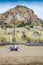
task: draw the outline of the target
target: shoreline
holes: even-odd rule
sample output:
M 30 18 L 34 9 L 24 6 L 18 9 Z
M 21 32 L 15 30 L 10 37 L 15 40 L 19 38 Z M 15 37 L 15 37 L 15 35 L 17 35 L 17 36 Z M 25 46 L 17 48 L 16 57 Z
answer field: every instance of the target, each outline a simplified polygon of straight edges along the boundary
M 21 45 L 32 46 L 43 46 L 43 43 L 31 43 L 19 42 L 2 42 L 1 41 L 0 46 L 9 45 Z
M 43 46 L 30 46 L 22 45 L 18 45 L 18 46 L 20 49 L 20 51 L 16 52 L 18 51 L 8 51 L 8 48 L 13 45 L 6 45 L 4 46 L 0 46 L 0 65 L 43 65 Z

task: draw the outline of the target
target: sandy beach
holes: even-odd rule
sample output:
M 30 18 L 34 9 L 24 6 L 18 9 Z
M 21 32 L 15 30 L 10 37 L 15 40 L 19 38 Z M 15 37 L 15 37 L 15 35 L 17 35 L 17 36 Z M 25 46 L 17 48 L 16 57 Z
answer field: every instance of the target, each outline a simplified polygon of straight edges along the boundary
M 3 46 L 0 46 L 0 65 L 32 65 L 30 64 L 35 65 L 43 65 L 43 46 L 31 46 L 19 45 L 17 46 L 21 49 L 18 51 L 8 51 L 8 48 L 12 45 L 7 45 Z

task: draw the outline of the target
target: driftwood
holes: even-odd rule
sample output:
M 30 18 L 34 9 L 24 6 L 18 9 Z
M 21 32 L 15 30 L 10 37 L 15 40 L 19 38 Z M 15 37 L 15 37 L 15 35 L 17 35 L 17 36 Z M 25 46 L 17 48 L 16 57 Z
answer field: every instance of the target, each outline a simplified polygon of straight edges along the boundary
M 43 46 L 43 43 L 31 43 L 19 42 L 0 42 L 0 46 L 9 45 L 21 45 L 32 46 Z

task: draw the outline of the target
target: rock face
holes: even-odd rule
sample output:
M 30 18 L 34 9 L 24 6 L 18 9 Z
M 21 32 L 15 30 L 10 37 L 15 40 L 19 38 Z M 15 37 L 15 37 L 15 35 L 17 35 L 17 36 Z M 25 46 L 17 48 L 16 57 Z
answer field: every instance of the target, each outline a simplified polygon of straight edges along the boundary
M 7 22 L 9 22 L 17 25 L 18 24 L 22 23 L 22 22 L 30 24 L 33 24 L 38 23 L 36 24 L 40 25 L 40 21 L 38 17 L 34 14 L 33 10 L 30 9 L 25 6 L 17 5 L 19 6 L 14 7 L 16 8 L 9 9 L 11 10 L 4 12 L 6 13 L 0 14 L 0 23 Z

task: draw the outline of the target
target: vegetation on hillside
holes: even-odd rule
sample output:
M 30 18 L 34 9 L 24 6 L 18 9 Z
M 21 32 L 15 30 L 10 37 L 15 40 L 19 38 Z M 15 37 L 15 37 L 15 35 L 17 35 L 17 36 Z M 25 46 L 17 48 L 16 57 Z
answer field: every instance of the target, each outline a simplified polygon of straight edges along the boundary
M 3 23 L 5 24 L 0 25 L 0 42 L 25 42 L 36 43 L 40 43 L 38 42 L 43 43 L 43 27 L 41 26 L 34 26 L 36 25 L 33 26 L 32 24 L 22 23 L 18 25 L 15 27 L 10 23 Z M 3 25 L 3 27 L 1 26 Z

